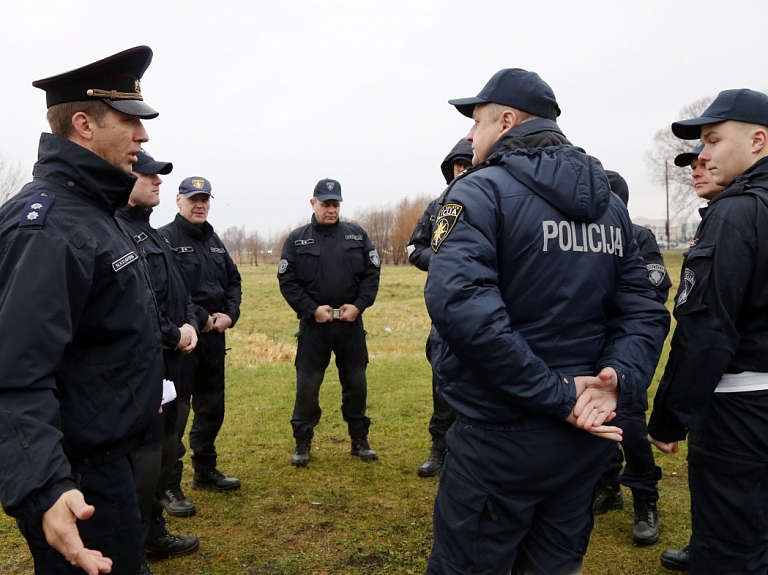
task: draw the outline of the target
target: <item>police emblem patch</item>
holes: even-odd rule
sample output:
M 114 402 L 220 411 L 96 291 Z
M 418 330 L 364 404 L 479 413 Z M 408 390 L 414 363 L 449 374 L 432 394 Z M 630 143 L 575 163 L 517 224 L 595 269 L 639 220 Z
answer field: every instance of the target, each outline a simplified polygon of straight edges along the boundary
M 194 178 L 191 180 L 191 184 L 195 187 L 199 189 L 201 189 L 204 187 L 205 183 L 204 179 L 198 178 Z
M 687 300 L 696 282 L 695 274 L 691 269 L 685 268 L 683 276 L 683 284 L 681 285 L 680 292 L 677 299 L 676 307 L 683 305 Z
M 459 216 L 463 210 L 463 206 L 459 204 L 446 204 L 439 209 L 435 217 L 435 222 L 433 235 L 430 243 L 432 250 L 436 253 L 439 249 L 454 227 Z
M 369 257 L 374 266 L 378 268 L 380 267 L 380 259 L 378 254 L 376 250 L 373 250 L 369 252 Z
M 278 268 L 278 273 L 280 274 L 284 273 L 287 269 L 288 265 L 288 263 L 286 259 L 282 259 L 279 261 Z
M 659 286 L 666 276 L 666 269 L 664 265 L 658 264 L 648 264 L 647 267 L 649 274 L 649 278 L 655 286 Z

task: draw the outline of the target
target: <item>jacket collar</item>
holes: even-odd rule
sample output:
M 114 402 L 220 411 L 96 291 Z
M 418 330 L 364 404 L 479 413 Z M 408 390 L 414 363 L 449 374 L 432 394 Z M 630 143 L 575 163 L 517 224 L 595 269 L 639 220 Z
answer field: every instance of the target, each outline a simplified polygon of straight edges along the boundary
M 184 233 L 193 238 L 202 241 L 208 241 L 212 236 L 214 232 L 213 227 L 206 221 L 200 226 L 191 223 L 179 213 L 177 213 L 174 222 Z
M 67 139 L 52 134 L 42 133 L 40 140 L 37 161 L 33 170 L 34 179 L 48 180 L 76 195 L 96 204 L 99 208 L 112 214 L 118 209 L 126 205 L 136 179 L 132 174 L 128 174 L 111 165 L 107 161 L 85 148 Z

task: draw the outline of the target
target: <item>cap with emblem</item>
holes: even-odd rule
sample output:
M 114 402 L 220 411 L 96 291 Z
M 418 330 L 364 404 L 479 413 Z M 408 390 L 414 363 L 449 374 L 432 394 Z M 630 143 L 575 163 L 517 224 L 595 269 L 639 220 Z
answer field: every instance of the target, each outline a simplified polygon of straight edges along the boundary
M 168 174 L 172 171 L 173 167 L 172 163 L 168 162 L 163 162 L 155 160 L 146 150 L 142 149 L 137 155 L 137 161 L 133 164 L 132 171 L 143 174 L 159 174 L 164 175 Z
M 189 177 L 182 181 L 179 187 L 179 194 L 188 197 L 198 194 L 206 194 L 212 197 L 212 188 L 210 183 L 207 179 L 200 177 Z
M 672 123 L 671 128 L 677 138 L 688 140 L 700 139 L 701 126 L 718 123 L 730 120 L 768 126 L 768 95 L 748 89 L 733 89 L 720 92 L 716 98 L 699 117 Z
M 326 178 L 327 179 L 320 180 L 316 185 L 314 189 L 314 197 L 320 201 L 329 201 L 333 200 L 338 201 L 343 201 L 341 193 L 341 187 L 339 182 L 335 180 Z
M 681 153 L 676 156 L 674 160 L 675 165 L 679 167 L 689 167 L 694 160 L 696 160 L 704 148 L 704 144 L 701 141 L 692 151 L 686 152 Z
M 515 68 L 507 68 L 495 73 L 476 97 L 449 100 L 449 104 L 455 106 L 460 113 L 471 118 L 475 106 L 479 104 L 495 103 L 512 107 L 536 116 L 555 121 L 561 113 L 551 87 L 539 77 L 537 73 Z
M 69 102 L 100 100 L 114 109 L 126 114 L 146 119 L 155 118 L 160 114 L 144 102 L 140 86 L 140 79 L 151 63 L 153 52 L 148 46 L 137 46 L 93 63 L 58 75 L 35 81 L 32 85 L 45 91 L 48 108 L 58 104 Z

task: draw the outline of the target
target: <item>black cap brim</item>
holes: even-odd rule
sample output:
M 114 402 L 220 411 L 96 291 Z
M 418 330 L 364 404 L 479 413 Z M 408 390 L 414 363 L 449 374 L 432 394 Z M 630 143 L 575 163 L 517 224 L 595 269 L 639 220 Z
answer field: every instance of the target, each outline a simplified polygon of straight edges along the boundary
M 340 195 L 336 194 L 324 194 L 320 195 L 315 195 L 314 198 L 322 202 L 331 201 L 343 201 L 342 197 Z
M 114 109 L 125 114 L 138 117 L 142 119 L 155 119 L 160 113 L 142 101 L 134 100 L 116 100 L 102 99 L 103 102 Z
M 698 154 L 690 152 L 685 152 L 677 155 L 674 159 L 674 164 L 679 167 L 689 167 L 694 160 L 698 158 Z
M 132 171 L 143 174 L 156 174 L 165 175 L 170 174 L 173 168 L 173 164 L 169 162 L 153 161 L 146 163 L 139 167 L 134 167 Z
M 463 115 L 472 119 L 474 109 L 476 105 L 490 103 L 486 100 L 478 97 L 471 97 L 469 98 L 454 99 L 448 101 L 449 104 L 455 106 L 458 111 Z
M 681 139 L 688 140 L 692 140 L 699 139 L 701 134 L 701 126 L 719 123 L 726 121 L 725 119 L 713 117 L 702 116 L 700 117 L 676 122 L 672 123 L 671 128 L 674 135 Z

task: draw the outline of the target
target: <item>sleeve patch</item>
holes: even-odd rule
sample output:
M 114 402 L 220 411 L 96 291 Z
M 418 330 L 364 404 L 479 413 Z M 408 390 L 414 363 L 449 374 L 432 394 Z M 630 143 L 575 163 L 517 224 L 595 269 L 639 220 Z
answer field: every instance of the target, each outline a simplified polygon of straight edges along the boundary
M 649 278 L 654 285 L 658 287 L 662 282 L 666 276 L 667 271 L 664 265 L 658 264 L 648 264 L 647 267 L 649 274 Z
M 56 196 L 47 192 L 40 192 L 31 196 L 27 202 L 22 212 L 19 223 L 19 227 L 35 227 L 40 228 L 44 226 L 47 214 Z
M 686 268 L 684 271 L 683 280 L 683 284 L 682 284 L 677 298 L 676 307 L 680 307 L 681 305 L 685 304 L 688 298 L 691 293 L 696 282 L 696 278 L 693 270 Z
M 380 259 L 378 254 L 376 250 L 371 250 L 368 255 L 371 261 L 374 266 L 378 268 L 380 267 Z
M 431 241 L 431 248 L 436 253 L 453 229 L 458 218 L 464 208 L 459 204 L 444 204 L 438 211 L 435 218 L 434 230 Z
M 287 270 L 288 266 L 288 262 L 286 259 L 282 259 L 279 261 L 278 268 L 278 274 L 282 274 Z

